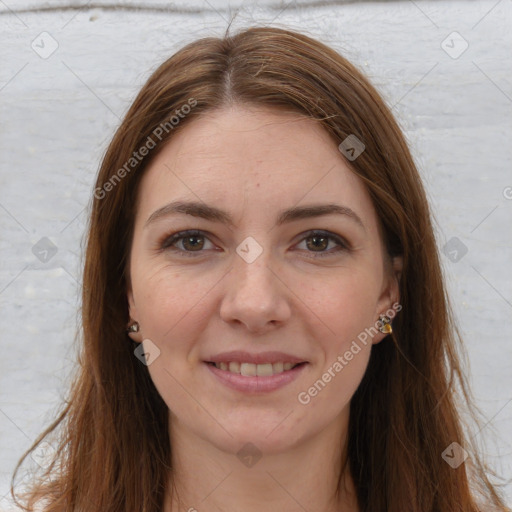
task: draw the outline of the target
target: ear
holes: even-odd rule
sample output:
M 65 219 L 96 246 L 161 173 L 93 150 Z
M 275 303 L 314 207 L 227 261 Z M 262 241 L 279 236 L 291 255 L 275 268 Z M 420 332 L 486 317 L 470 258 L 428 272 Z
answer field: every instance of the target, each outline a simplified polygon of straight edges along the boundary
M 375 323 L 379 320 L 379 315 L 386 315 L 391 318 L 391 323 L 396 315 L 401 309 L 400 302 L 400 283 L 403 267 L 403 256 L 396 256 L 387 260 L 386 267 L 386 271 L 387 277 L 384 281 L 383 288 L 377 304 Z M 387 334 L 379 332 L 372 338 L 372 344 L 378 344 Z
M 127 295 L 129 310 L 130 323 L 125 327 L 127 328 L 136 321 L 138 321 L 138 314 L 134 298 L 132 289 L 130 284 L 128 286 Z M 128 336 L 134 341 L 141 343 L 143 339 L 140 327 L 138 332 L 127 332 Z

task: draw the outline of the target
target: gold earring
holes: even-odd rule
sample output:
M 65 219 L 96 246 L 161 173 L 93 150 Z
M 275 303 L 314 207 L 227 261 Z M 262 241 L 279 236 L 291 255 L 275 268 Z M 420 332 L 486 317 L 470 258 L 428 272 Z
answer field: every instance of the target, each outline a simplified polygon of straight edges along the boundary
M 129 325 L 127 329 L 126 330 L 127 333 L 135 333 L 139 332 L 140 328 L 140 326 L 138 322 L 134 322 L 133 324 Z
M 393 332 L 391 324 L 391 318 L 386 315 L 381 315 L 380 314 L 379 319 L 380 324 L 379 331 L 386 334 L 390 334 Z

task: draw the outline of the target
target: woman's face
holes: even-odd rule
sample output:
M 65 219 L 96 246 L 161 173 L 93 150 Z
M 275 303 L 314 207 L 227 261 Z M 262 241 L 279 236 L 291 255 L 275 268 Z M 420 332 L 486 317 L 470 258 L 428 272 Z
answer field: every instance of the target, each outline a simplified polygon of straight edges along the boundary
M 149 166 L 141 182 L 130 262 L 129 316 L 140 324 L 140 332 L 132 335 L 150 355 L 148 369 L 154 383 L 170 411 L 173 428 L 183 429 L 224 450 L 236 452 L 248 441 L 264 452 L 285 450 L 318 435 L 328 427 L 341 430 L 347 422 L 350 401 L 365 372 L 372 345 L 385 336 L 373 328 L 380 315 L 387 312 L 398 299 L 397 282 L 386 259 L 372 202 L 360 179 L 352 173 L 336 145 L 314 121 L 276 111 L 238 106 L 209 113 L 195 120 L 178 132 Z M 329 205 L 337 207 L 337 212 L 327 212 Z

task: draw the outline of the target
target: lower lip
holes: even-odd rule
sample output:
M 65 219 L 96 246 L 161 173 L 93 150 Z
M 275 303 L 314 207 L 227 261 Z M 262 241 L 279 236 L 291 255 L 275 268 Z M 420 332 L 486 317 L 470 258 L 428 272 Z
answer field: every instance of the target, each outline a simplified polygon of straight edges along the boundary
M 250 393 L 264 393 L 274 391 L 281 388 L 295 380 L 301 373 L 307 365 L 307 363 L 298 366 L 294 368 L 272 376 L 244 376 L 226 370 L 222 370 L 213 365 L 208 363 L 204 363 L 214 376 L 227 386 L 238 391 Z

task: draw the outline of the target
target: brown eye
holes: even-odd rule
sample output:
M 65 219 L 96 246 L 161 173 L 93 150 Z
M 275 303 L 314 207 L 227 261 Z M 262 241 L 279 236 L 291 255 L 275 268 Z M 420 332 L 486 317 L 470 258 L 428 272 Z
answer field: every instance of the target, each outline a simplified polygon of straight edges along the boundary
M 189 230 L 176 233 L 164 239 L 160 245 L 161 250 L 171 250 L 183 253 L 187 255 L 191 255 L 191 253 L 202 253 L 205 246 L 205 240 L 209 240 L 208 239 L 203 232 L 196 230 Z
M 183 247 L 187 250 L 191 250 L 193 251 L 202 249 L 204 245 L 204 240 L 200 239 L 205 238 L 200 235 L 189 235 L 191 236 L 183 237 L 182 240 Z
M 350 250 L 349 244 L 339 236 L 332 233 L 321 231 L 313 231 L 301 240 L 306 242 L 307 251 L 314 253 L 314 257 L 320 257 L 329 256 L 344 250 L 346 251 Z M 333 250 L 326 250 L 333 241 L 335 245 Z
M 316 251 L 316 249 L 324 250 L 328 248 L 329 242 L 329 237 L 313 235 L 314 236 L 311 236 L 306 239 L 308 242 L 311 241 L 311 243 L 307 243 L 308 249 L 311 249 Z
M 204 252 L 204 249 L 212 249 L 214 246 L 204 232 L 197 230 L 188 230 L 179 232 L 165 238 L 159 245 L 161 250 L 169 250 L 189 256 L 194 256 Z M 306 252 L 313 253 L 313 257 L 320 257 L 331 256 L 342 251 L 350 251 L 350 245 L 342 238 L 332 233 L 321 231 L 312 231 L 302 238 L 301 243 L 305 241 L 306 247 Z M 213 246 L 204 248 L 207 241 Z M 329 250 L 328 249 L 333 242 L 335 246 Z

